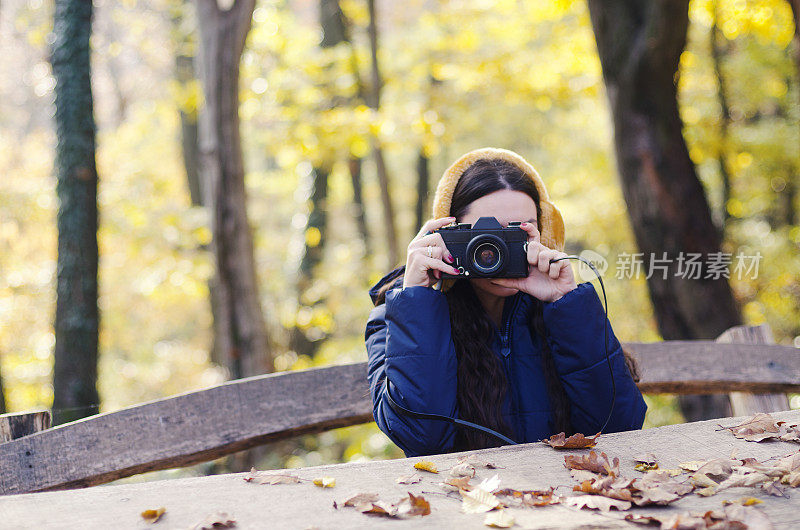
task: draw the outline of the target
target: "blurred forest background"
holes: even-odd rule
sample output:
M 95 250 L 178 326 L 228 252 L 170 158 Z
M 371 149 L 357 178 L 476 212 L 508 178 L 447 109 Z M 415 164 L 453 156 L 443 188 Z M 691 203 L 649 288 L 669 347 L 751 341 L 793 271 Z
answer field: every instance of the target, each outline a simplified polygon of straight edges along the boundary
M 91 79 L 96 137 L 99 270 L 99 340 L 96 377 L 98 401 L 54 406 L 58 226 L 56 84 L 50 53 L 56 43 L 53 1 L 9 0 L 0 2 L 0 358 L 0 413 L 49 408 L 64 421 L 214 385 L 235 377 L 365 360 L 363 329 L 371 304 L 366 289 L 404 259 L 404 247 L 428 216 L 432 191 L 443 171 L 463 152 L 486 145 L 517 150 L 537 168 L 566 220 L 568 253 L 591 249 L 606 257 L 609 317 L 621 342 L 662 340 L 645 278 L 616 279 L 612 269 L 619 254 L 639 252 L 615 163 L 614 128 L 589 9 L 585 1 L 460 1 L 260 0 L 245 15 L 251 23 L 241 55 L 238 96 L 244 188 L 230 193 L 248 200 L 237 215 L 252 227 L 255 286 L 227 285 L 216 276 L 214 229 L 214 191 L 202 190 L 204 155 L 198 148 L 208 102 L 226 107 L 225 81 L 210 98 L 202 83 L 203 38 L 217 31 L 206 0 L 95 0 L 91 39 Z M 763 255 L 757 276 L 729 279 L 743 324 L 770 323 L 778 343 L 800 347 L 800 89 L 800 45 L 789 0 L 693 0 L 689 2 L 687 42 L 679 57 L 677 96 L 684 137 L 724 251 Z M 262 469 L 403 456 L 372 423 L 266 446 L 258 455 Z M 256 361 L 230 357 L 230 330 L 219 329 L 219 314 L 232 309 L 219 300 L 244 289 L 253 299 L 255 342 L 264 357 Z M 684 421 L 676 397 L 648 394 L 647 427 Z M 228 469 L 227 458 L 190 468 L 153 473 L 125 480 L 212 473 Z M 249 2 L 223 2 L 234 14 Z

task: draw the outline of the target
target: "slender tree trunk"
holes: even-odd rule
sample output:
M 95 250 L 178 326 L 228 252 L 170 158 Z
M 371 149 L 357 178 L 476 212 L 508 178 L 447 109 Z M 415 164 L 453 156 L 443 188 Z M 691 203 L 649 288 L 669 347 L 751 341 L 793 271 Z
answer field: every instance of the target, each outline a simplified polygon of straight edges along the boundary
M 184 167 L 186 174 L 191 203 L 194 206 L 204 206 L 199 171 L 198 113 L 180 106 L 179 112 L 181 127 L 181 150 Z M 180 53 L 176 57 L 175 71 L 177 83 L 186 90 L 192 83 L 196 81 L 195 60 L 193 56 Z
M 714 70 L 717 81 L 717 98 L 721 113 L 719 124 L 720 146 L 717 153 L 722 189 L 722 202 L 720 216 L 720 238 L 724 237 L 725 228 L 730 217 L 727 206 L 731 196 L 731 179 L 728 169 L 729 129 L 731 122 L 730 108 L 728 103 L 726 81 L 722 68 L 723 58 L 726 54 L 725 38 L 718 25 L 719 13 L 719 0 L 715 0 L 713 11 L 713 23 L 709 33 L 711 54 L 714 66 Z
M 195 51 L 197 46 L 192 32 L 184 27 L 190 5 L 187 0 L 176 0 L 171 6 L 171 18 L 175 49 L 175 78 L 183 93 L 189 91 L 197 80 Z M 181 151 L 191 204 L 195 207 L 205 207 L 199 168 L 200 162 L 198 126 L 198 109 L 189 108 L 179 103 L 178 110 L 180 119 Z M 226 365 L 226 359 L 220 343 L 217 338 L 223 336 L 222 315 L 226 313 L 218 308 L 221 302 L 217 278 L 213 277 L 208 280 L 209 300 L 213 329 L 210 359 L 215 364 Z M 202 244 L 198 249 L 205 251 L 209 250 L 208 245 Z
M 2 376 L 0 374 L 0 414 L 3 414 L 7 412 L 7 408 L 5 399 L 5 395 L 4 391 L 3 382 Z
M 364 258 L 365 262 L 369 262 L 372 256 L 372 252 L 366 220 L 366 213 L 365 204 L 363 198 L 363 191 L 362 168 L 363 162 L 362 158 L 355 156 L 351 156 L 349 160 L 349 170 L 351 177 L 353 192 L 354 214 L 364 247 Z M 360 72 L 356 50 L 349 35 L 349 25 L 347 20 L 342 13 L 345 41 L 349 43 L 350 47 L 350 56 L 351 70 L 356 80 L 357 94 L 357 99 L 366 103 L 367 99 L 366 90 Z
M 364 257 L 368 260 L 372 253 L 365 213 L 365 204 L 363 198 L 363 187 L 361 175 L 362 159 L 358 157 L 350 157 L 349 162 L 349 169 L 353 190 L 353 200 L 354 214 L 359 232 L 363 242 L 364 248 Z
M 304 249 L 299 268 L 297 283 L 298 304 L 299 308 L 318 305 L 325 302 L 321 299 L 308 300 L 306 296 L 308 290 L 313 284 L 314 272 L 323 259 L 327 233 L 327 212 L 328 180 L 332 167 L 331 160 L 317 160 L 314 165 L 311 175 L 310 210 L 307 220 L 304 235 Z M 320 44 L 322 48 L 332 47 L 344 41 L 345 35 L 344 19 L 338 0 L 319 0 L 319 19 L 323 37 Z M 312 356 L 316 353 L 321 341 L 325 338 L 324 332 L 318 329 L 306 330 L 296 324 L 292 331 L 291 347 L 296 353 Z M 337 104 L 333 98 L 327 104 L 330 109 Z
M 660 332 L 664 339 L 713 339 L 727 329 L 742 322 L 727 279 L 706 278 L 705 267 L 699 280 L 678 276 L 677 259 L 681 252 L 703 253 L 704 261 L 710 253 L 720 251 L 720 235 L 712 221 L 708 203 L 685 144 L 677 102 L 677 74 L 679 57 L 685 46 L 688 23 L 688 0 L 589 0 L 589 7 L 614 123 L 616 156 L 624 195 L 638 247 L 648 261 L 651 255 L 658 260 L 665 251 L 669 260 L 666 276 L 660 271 L 652 274 L 647 283 Z M 681 405 L 685 418 L 690 421 L 729 414 L 728 395 L 682 397 Z
M 380 191 L 386 229 L 389 266 L 393 267 L 398 264 L 399 256 L 398 238 L 395 219 L 390 190 L 390 180 L 379 138 L 375 136 L 372 140 L 372 149 L 375 160 L 378 179 L 380 187 Z M 369 20 L 368 30 L 371 50 L 372 72 L 371 90 L 368 99 L 368 105 L 375 110 L 380 109 L 380 95 L 382 83 L 377 56 L 378 50 L 377 17 L 374 0 L 368 0 Z
M 98 306 L 98 253 L 97 234 L 98 220 L 97 197 L 98 179 L 95 156 L 95 127 L 91 84 L 90 45 L 93 10 L 92 3 L 81 0 L 56 0 L 53 32 L 55 37 L 51 60 L 56 83 L 55 92 L 57 143 L 55 165 L 59 203 L 57 218 L 58 232 L 57 293 L 55 323 L 55 343 L 53 425 L 78 419 L 96 413 L 99 405 L 99 395 L 96 387 L 97 379 L 99 315 Z
M 800 168 L 795 167 L 789 170 L 786 186 L 782 194 L 783 209 L 786 225 L 800 224 L 800 217 L 795 206 L 798 194 L 800 191 Z M 790 0 L 790 6 L 792 10 L 795 26 L 795 32 L 793 40 L 793 56 L 796 68 L 795 71 L 795 78 L 800 87 L 800 0 Z M 800 97 L 796 103 L 800 106 Z
M 297 284 L 298 308 L 311 307 L 324 303 L 324 299 L 308 300 L 306 294 L 313 284 L 314 274 L 317 267 L 323 260 L 327 225 L 327 203 L 329 170 L 318 163 L 313 169 L 310 177 L 312 189 L 309 199 L 310 208 L 304 233 L 305 242 L 303 254 L 299 266 Z M 291 333 L 291 347 L 297 354 L 313 356 L 316 352 L 325 336 L 323 331 L 317 329 L 311 330 L 306 330 L 296 324 Z
M 212 246 L 215 258 L 219 324 L 217 340 L 233 379 L 269 372 L 273 369 L 266 328 L 260 300 L 255 268 L 253 234 L 247 218 L 243 160 L 239 124 L 239 64 L 251 23 L 255 0 L 235 0 L 226 11 L 214 0 L 197 0 L 197 11 L 201 37 L 200 56 L 200 71 L 204 92 L 205 104 L 199 116 L 200 176 L 204 202 L 210 210 L 213 239 Z
M 420 148 L 418 153 L 417 166 L 417 198 L 415 212 L 416 224 L 415 226 L 417 230 L 424 224 L 429 217 L 427 210 L 430 174 L 429 167 L 429 160 L 425 154 L 423 148 Z

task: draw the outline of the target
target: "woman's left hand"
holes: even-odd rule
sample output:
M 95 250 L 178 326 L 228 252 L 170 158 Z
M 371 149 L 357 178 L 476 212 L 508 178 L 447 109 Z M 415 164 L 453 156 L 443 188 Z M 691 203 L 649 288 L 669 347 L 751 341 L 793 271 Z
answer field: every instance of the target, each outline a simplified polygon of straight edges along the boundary
M 569 260 L 561 260 L 550 264 L 550 260 L 567 256 L 567 254 L 544 246 L 540 241 L 540 233 L 535 225 L 525 222 L 519 226 L 528 233 L 527 259 L 529 264 L 529 275 L 525 278 L 501 278 L 493 279 L 492 283 L 505 287 L 517 289 L 545 302 L 553 302 L 577 287 Z

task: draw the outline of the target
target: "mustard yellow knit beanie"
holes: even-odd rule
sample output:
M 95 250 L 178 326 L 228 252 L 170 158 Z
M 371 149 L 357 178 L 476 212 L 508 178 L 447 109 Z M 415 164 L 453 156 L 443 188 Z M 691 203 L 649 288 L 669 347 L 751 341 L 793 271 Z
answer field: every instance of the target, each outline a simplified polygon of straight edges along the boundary
M 542 180 L 536 171 L 523 157 L 512 151 L 500 148 L 481 148 L 466 153 L 457 160 L 445 171 L 438 184 L 433 203 L 433 219 L 451 216 L 450 211 L 452 196 L 459 179 L 465 170 L 476 161 L 482 159 L 498 159 L 506 161 L 521 169 L 534 183 L 539 193 L 540 199 L 540 240 L 543 245 L 562 252 L 564 248 L 565 230 L 563 219 L 559 209 L 551 202 L 547 191 Z

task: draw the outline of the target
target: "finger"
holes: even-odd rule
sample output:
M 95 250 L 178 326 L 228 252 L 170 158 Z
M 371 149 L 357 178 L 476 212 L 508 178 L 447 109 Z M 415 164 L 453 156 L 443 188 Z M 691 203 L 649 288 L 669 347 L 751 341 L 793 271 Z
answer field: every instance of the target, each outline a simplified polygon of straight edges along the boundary
M 520 224 L 520 228 L 527 232 L 530 240 L 540 242 L 540 233 L 537 226 L 531 223 L 525 222 Z
M 454 275 L 458 275 L 459 271 L 455 268 L 445 263 L 441 260 L 425 256 L 421 258 L 421 263 L 425 266 L 430 270 L 436 270 L 450 274 Z
M 552 263 L 549 271 L 549 275 L 551 279 L 557 279 L 560 275 L 561 271 L 567 263 L 566 261 L 559 261 L 555 263 Z
M 440 233 L 434 233 L 424 236 L 415 242 L 414 243 L 415 248 L 422 248 L 430 246 L 440 249 L 441 253 L 439 257 L 447 261 L 452 262 L 453 258 L 446 246 L 443 238 Z
M 550 264 L 549 260 L 555 257 L 557 251 L 551 249 L 545 248 L 539 252 L 538 256 L 538 260 L 537 267 L 540 271 L 544 273 L 548 273 L 551 266 L 556 264 Z
M 546 248 L 540 243 L 536 241 L 529 241 L 528 245 L 527 256 L 528 263 L 533 266 L 538 268 L 538 257 L 540 252 Z
M 424 236 L 429 232 L 432 232 L 436 230 L 454 222 L 456 217 L 443 217 L 445 218 L 432 219 L 427 221 L 422 227 L 415 238 L 418 239 Z
M 431 257 L 437 259 L 442 259 L 444 252 L 442 248 L 438 246 L 430 245 L 415 248 L 414 252 L 419 254 L 424 257 Z

